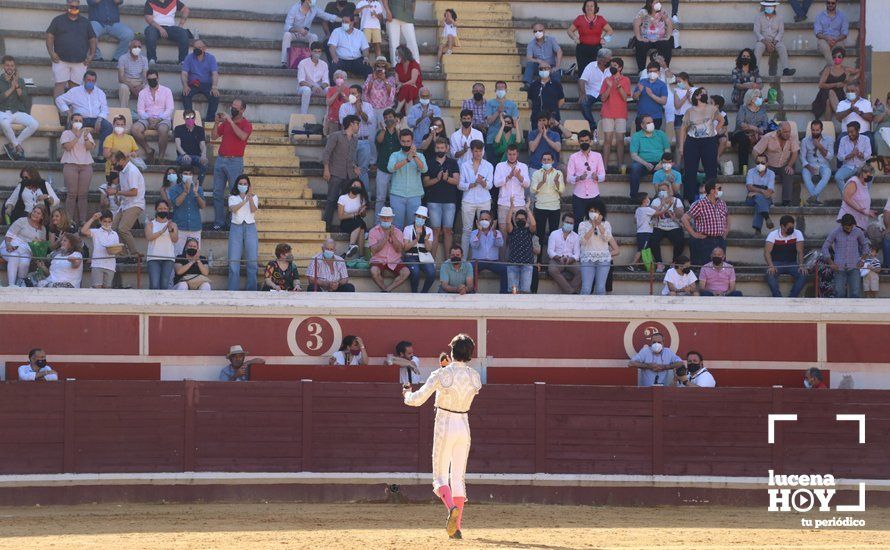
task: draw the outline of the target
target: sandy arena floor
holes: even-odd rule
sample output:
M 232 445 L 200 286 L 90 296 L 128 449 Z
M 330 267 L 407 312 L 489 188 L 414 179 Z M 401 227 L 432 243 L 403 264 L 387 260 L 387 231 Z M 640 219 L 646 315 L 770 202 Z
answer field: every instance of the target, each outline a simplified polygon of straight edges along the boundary
M 840 549 L 889 546 L 890 510 L 874 510 L 855 516 L 866 520 L 865 529 L 800 529 L 799 515 L 770 513 L 755 508 L 703 507 L 632 508 L 525 505 L 468 505 L 463 523 L 464 541 L 449 541 L 444 531 L 444 511 L 441 505 L 343 504 L 337 505 L 271 504 L 137 504 L 108 504 L 59 507 L 0 508 L 0 547 L 20 550 L 56 548 L 303 548 L 330 549 L 520 548 L 524 549 L 671 548 L 694 550 L 705 548 L 825 548 Z

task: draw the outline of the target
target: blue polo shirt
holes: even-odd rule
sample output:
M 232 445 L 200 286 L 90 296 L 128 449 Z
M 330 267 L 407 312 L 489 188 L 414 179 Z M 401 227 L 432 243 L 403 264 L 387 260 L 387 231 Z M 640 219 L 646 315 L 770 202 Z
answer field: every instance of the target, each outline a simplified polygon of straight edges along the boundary
M 198 204 L 195 194 L 190 192 L 179 206 L 175 204 L 176 199 L 185 191 L 184 185 L 174 184 L 168 189 L 168 195 L 173 205 L 173 220 L 180 230 L 189 231 L 198 231 L 202 230 L 201 210 Z M 197 177 L 195 174 L 193 184 L 199 196 L 204 197 L 203 190 L 197 182 Z
M 545 153 L 549 153 L 553 156 L 554 164 L 559 164 L 559 152 L 553 149 L 547 141 L 542 138 L 536 150 L 529 153 L 529 161 L 528 166 L 532 169 L 542 169 L 542 163 L 541 158 Z M 552 141 L 557 143 L 561 142 L 561 137 L 559 133 L 548 129 L 546 132 L 548 138 Z M 529 132 L 528 139 L 529 143 L 535 140 L 538 135 L 538 130 L 534 129 Z
M 655 119 L 664 119 L 665 106 L 655 102 L 644 90 L 639 98 L 637 112 L 639 118 L 647 115 Z M 668 90 L 667 86 L 663 81 L 659 80 L 651 82 L 647 79 L 641 79 L 640 84 L 645 88 L 651 89 L 656 96 L 668 98 Z
M 503 112 L 505 116 L 513 117 L 515 125 L 515 120 L 519 115 L 518 106 L 513 100 L 505 100 Z M 488 126 L 486 138 L 486 143 L 492 144 L 500 127 L 499 121 L 495 120 L 496 121 Z M 486 118 L 491 116 L 497 111 L 499 102 L 497 99 L 489 99 L 484 106 L 484 115 Z
M 198 60 L 193 53 L 189 53 L 182 63 L 182 70 L 188 73 L 187 81 L 190 82 L 197 79 L 203 84 L 210 84 L 212 81 L 212 73 L 218 71 L 217 61 L 213 55 L 205 51 L 203 60 Z

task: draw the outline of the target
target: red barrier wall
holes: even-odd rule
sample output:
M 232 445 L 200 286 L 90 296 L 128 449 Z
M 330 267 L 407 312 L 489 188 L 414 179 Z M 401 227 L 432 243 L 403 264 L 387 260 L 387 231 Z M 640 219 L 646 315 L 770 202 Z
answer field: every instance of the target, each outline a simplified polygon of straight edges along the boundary
M 51 384 L 12 383 L 0 386 L 0 474 L 52 473 L 220 471 L 429 472 L 434 413 L 430 402 L 420 409 L 403 406 L 398 384 L 323 382 L 253 382 L 248 384 L 204 382 L 110 382 L 82 381 Z M 474 438 L 468 471 L 482 473 L 653 474 L 728 476 L 765 476 L 770 467 L 778 473 L 826 473 L 849 478 L 890 478 L 890 392 L 871 390 L 812 391 L 776 388 L 697 389 L 531 385 L 485 385 L 469 416 Z M 798 413 L 799 421 L 777 424 L 776 444 L 767 444 L 767 414 Z M 837 414 L 866 414 L 866 444 L 859 444 L 856 422 L 835 422 Z

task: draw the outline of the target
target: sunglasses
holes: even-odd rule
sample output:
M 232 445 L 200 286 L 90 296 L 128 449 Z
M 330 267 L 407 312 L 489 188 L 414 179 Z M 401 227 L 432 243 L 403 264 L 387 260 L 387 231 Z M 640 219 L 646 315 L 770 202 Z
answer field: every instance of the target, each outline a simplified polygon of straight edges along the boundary
M 196 118 L 193 114 L 192 116 L 185 116 L 184 119 L 187 120 L 194 120 Z

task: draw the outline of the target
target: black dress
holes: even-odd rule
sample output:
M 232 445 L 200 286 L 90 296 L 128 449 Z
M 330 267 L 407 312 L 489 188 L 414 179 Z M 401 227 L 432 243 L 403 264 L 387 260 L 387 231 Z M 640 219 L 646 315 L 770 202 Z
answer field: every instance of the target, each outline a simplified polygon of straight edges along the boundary
M 844 95 L 843 88 L 820 89 L 816 97 L 812 104 L 812 111 L 816 119 L 820 119 L 827 109 L 830 94 L 834 93 L 839 101 L 844 100 Z M 825 84 L 833 84 L 845 82 L 847 81 L 846 71 L 838 76 L 829 74 Z

